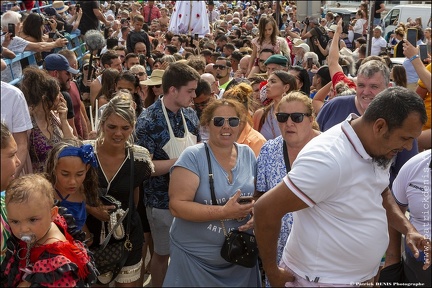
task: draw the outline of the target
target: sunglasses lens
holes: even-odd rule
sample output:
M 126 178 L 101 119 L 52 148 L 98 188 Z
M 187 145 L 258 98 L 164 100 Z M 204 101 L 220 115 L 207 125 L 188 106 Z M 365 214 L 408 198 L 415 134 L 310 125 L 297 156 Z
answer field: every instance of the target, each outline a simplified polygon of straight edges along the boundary
M 230 117 L 229 120 L 229 125 L 232 127 L 237 127 L 239 125 L 240 121 L 240 119 L 236 117 Z
M 304 115 L 301 113 L 292 113 L 291 116 L 292 121 L 295 123 L 301 123 L 303 121 Z
M 215 117 L 214 116 L 213 121 L 214 126 L 218 127 L 222 127 L 224 125 L 225 119 L 222 117 Z
M 84 66 L 83 69 L 85 71 L 87 71 L 89 68 L 89 66 Z
M 276 117 L 277 121 L 281 123 L 285 123 L 287 121 L 290 114 L 286 113 L 276 113 Z
M 160 85 L 155 85 L 152 87 L 159 88 L 162 86 Z

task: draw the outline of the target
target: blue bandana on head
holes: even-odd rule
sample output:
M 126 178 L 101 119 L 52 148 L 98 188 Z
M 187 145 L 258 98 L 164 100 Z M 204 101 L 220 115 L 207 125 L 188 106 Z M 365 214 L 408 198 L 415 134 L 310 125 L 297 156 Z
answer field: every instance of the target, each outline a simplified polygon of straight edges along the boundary
M 72 156 L 80 157 L 85 164 L 89 164 L 94 167 L 98 167 L 98 164 L 95 155 L 93 151 L 93 146 L 89 144 L 85 144 L 80 147 L 76 147 L 70 146 L 65 148 L 60 152 L 58 157 L 59 159 L 63 157 Z

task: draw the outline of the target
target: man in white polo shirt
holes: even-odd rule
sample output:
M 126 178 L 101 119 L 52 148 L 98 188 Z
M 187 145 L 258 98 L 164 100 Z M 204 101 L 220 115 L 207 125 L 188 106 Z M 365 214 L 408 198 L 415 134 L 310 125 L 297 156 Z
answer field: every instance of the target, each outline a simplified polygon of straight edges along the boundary
M 371 285 L 379 267 L 381 258 L 388 245 L 387 221 L 393 227 L 406 236 L 408 245 L 417 257 L 420 249 L 430 252 L 430 241 L 416 231 L 398 207 L 388 187 L 389 181 L 389 169 L 392 159 L 400 150 L 412 148 L 413 140 L 419 136 L 427 117 L 422 98 L 403 87 L 395 87 L 383 91 L 376 96 L 362 116 L 352 114 L 343 122 L 333 127 L 309 142 L 298 155 L 291 170 L 282 182 L 259 198 L 254 206 L 254 216 L 255 232 L 264 270 L 273 288 L 287 285 L 291 287 L 333 285 L 343 287 L 360 284 Z M 280 265 L 276 262 L 277 240 L 280 228 L 280 220 L 287 212 L 293 212 L 294 220 L 293 228 L 287 241 Z M 430 254 L 428 259 L 423 268 L 430 266 Z

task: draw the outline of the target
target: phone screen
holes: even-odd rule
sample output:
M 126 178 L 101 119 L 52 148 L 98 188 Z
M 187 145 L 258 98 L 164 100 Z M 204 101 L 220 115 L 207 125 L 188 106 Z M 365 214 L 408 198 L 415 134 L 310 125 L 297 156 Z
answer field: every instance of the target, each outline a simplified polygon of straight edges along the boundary
M 11 23 L 8 23 L 8 33 L 12 34 L 11 35 L 11 37 L 14 37 L 15 35 L 15 24 Z
M 407 31 L 407 39 L 415 48 L 417 45 L 417 29 L 413 29 L 409 28 Z
M 308 58 L 307 60 L 307 64 L 308 68 L 312 68 L 313 62 L 313 58 Z
M 420 59 L 424 62 L 425 59 L 428 58 L 428 52 L 427 45 L 425 44 L 421 44 L 423 45 L 419 45 L 419 49 Z

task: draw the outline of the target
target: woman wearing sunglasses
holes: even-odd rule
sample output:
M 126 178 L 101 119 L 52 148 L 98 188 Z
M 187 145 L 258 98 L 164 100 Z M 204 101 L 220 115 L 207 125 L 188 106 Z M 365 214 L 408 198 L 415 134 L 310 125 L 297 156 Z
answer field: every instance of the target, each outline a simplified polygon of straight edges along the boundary
M 255 197 L 259 197 L 282 181 L 283 177 L 285 177 L 301 149 L 313 138 L 320 134 L 318 124 L 315 119 L 315 114 L 312 107 L 312 100 L 306 95 L 301 92 L 292 92 L 282 98 L 276 107 L 275 114 L 281 134 L 281 135 L 266 142 L 263 146 L 257 159 L 257 169 L 256 192 Z M 278 251 L 277 264 L 280 261 L 284 247 L 291 229 L 293 221 L 292 213 L 288 213 L 282 219 L 280 235 L 278 241 Z M 266 279 L 267 286 L 269 286 L 268 280 Z
M 261 281 L 258 265 L 249 268 L 229 263 L 220 256 L 221 247 L 225 239 L 222 224 L 228 232 L 234 228 L 252 233 L 252 226 L 251 213 L 253 205 L 253 200 L 246 204 L 238 203 L 240 196 L 252 196 L 254 192 L 254 186 L 256 161 L 254 153 L 248 146 L 235 143 L 240 132 L 240 123 L 246 121 L 247 114 L 239 101 L 228 99 L 219 99 L 213 101 L 204 109 L 200 120 L 200 124 L 208 127 L 209 135 L 209 141 L 192 146 L 185 149 L 171 169 L 169 189 L 170 205 L 170 210 L 174 217 L 170 232 L 171 243 L 170 248 L 170 262 L 164 283 L 164 287 L 188 287 L 197 286 L 204 287 L 208 286 L 215 287 L 261 287 Z M 209 181 L 209 165 L 210 160 L 214 181 L 214 191 L 217 204 L 213 206 Z M 207 160 L 205 144 L 209 150 L 209 160 Z
M 164 70 L 154 69 L 156 70 L 153 70 L 151 75 L 148 80 L 142 81 L 139 83 L 142 85 L 148 86 L 147 95 L 144 101 L 144 108 L 148 107 L 156 101 L 161 94 L 163 94 L 162 81 L 162 77 L 164 73 Z
M 266 93 L 267 99 L 273 100 L 269 105 L 256 111 L 253 116 L 253 128 L 261 133 L 267 140 L 276 138 L 277 136 L 282 135 L 278 128 L 278 123 L 275 117 L 274 107 L 276 107 L 283 96 L 290 92 L 298 89 L 296 79 L 294 76 L 285 71 L 279 70 L 273 72 L 269 77 L 267 81 L 266 88 Z

